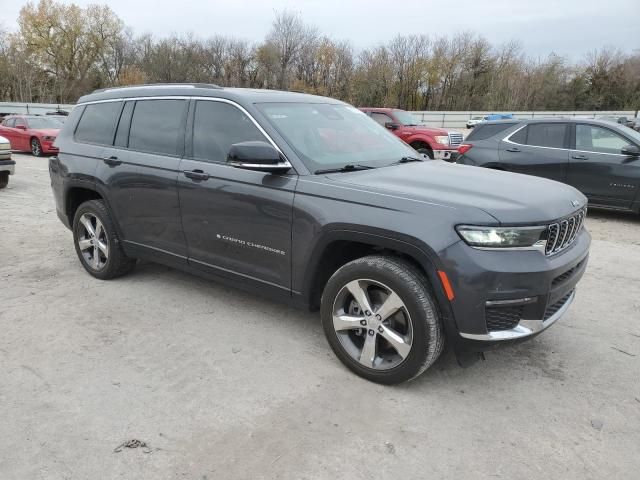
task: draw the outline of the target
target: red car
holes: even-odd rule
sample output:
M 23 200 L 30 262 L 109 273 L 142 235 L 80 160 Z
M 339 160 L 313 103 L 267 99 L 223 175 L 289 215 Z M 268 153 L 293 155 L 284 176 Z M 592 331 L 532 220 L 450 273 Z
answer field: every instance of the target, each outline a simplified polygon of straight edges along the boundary
M 359 108 L 377 122 L 391 131 L 416 150 L 427 155 L 431 158 L 453 161 L 457 155 L 457 147 L 462 143 L 463 137 L 461 133 L 428 126 L 422 123 L 412 114 L 404 110 L 387 108 L 366 108 Z
M 32 115 L 13 115 L 5 117 L 0 126 L 0 135 L 8 139 L 11 145 L 12 151 L 29 151 L 35 156 L 41 156 L 44 154 L 57 153 L 58 149 L 52 146 L 62 126 L 62 122 L 58 118 Z

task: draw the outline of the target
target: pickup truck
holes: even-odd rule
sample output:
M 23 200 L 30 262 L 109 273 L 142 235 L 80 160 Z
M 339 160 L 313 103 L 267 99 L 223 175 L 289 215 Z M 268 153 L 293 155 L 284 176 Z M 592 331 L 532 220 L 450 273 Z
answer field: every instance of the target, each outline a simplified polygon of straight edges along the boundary
M 428 126 L 422 123 L 411 113 L 400 109 L 382 108 L 370 108 L 359 108 L 377 122 L 385 127 L 420 153 L 426 154 L 429 158 L 453 161 L 457 155 L 457 147 L 464 141 L 461 133 Z
M 0 136 L 0 189 L 5 188 L 8 184 L 9 180 L 9 176 L 14 174 L 15 165 L 15 161 L 11 159 L 11 146 L 9 141 L 5 138 Z

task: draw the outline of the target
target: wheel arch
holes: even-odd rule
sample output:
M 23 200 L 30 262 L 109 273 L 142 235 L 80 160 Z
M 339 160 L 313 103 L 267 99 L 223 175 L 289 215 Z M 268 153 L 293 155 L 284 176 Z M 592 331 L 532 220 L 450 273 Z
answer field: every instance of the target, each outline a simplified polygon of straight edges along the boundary
M 428 245 L 412 237 L 377 229 L 367 231 L 357 230 L 342 226 L 331 230 L 321 235 L 306 262 L 307 268 L 303 283 L 302 294 L 305 302 L 313 311 L 319 306 L 322 293 L 328 280 L 335 271 L 343 265 L 355 259 L 374 253 L 379 253 L 402 257 L 413 264 L 424 274 L 431 285 L 440 309 L 444 315 L 452 318 L 452 312 L 437 273 L 440 263 L 436 254 Z

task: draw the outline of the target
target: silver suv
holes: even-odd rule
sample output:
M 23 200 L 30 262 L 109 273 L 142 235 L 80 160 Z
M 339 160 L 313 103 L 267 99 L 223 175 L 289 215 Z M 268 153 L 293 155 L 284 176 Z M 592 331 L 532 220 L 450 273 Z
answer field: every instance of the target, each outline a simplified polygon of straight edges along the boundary
M 9 179 L 9 175 L 14 175 L 15 163 L 11 158 L 11 149 L 10 142 L 5 138 L 0 136 L 0 189 L 5 188 L 8 184 Z

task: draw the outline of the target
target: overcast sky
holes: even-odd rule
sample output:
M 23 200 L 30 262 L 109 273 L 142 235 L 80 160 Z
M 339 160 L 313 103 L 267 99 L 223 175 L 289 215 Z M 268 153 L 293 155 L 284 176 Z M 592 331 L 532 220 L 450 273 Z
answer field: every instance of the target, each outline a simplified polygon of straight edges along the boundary
M 534 57 L 543 57 L 552 52 L 566 56 L 575 61 L 581 60 L 586 52 L 605 46 L 612 46 L 627 52 L 640 48 L 640 0 L 421 0 L 166 0 L 74 0 L 76 4 L 104 3 L 110 6 L 120 18 L 138 34 L 149 32 L 157 36 L 191 32 L 203 37 L 220 34 L 256 41 L 262 40 L 270 27 L 274 11 L 286 9 L 300 12 L 307 23 L 317 26 L 321 32 L 337 39 L 349 40 L 357 50 L 386 42 L 399 33 L 410 34 L 451 35 L 465 30 L 480 34 L 496 45 L 514 39 L 519 40 L 527 53 Z M 0 0 L 0 24 L 10 30 L 15 30 L 17 16 L 23 1 Z

